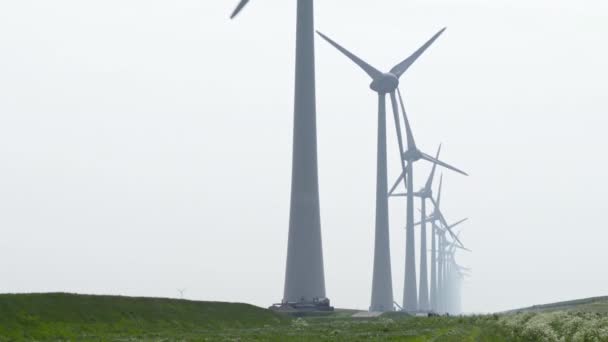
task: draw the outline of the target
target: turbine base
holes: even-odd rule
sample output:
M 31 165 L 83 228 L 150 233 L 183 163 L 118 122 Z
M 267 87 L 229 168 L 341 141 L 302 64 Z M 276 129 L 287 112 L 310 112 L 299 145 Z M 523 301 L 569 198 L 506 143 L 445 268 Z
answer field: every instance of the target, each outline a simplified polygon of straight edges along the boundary
M 326 298 L 316 299 L 311 302 L 301 301 L 303 302 L 284 302 L 273 305 L 269 307 L 270 310 L 281 313 L 294 314 L 300 313 L 315 312 L 333 312 L 335 308 L 330 305 L 330 300 Z

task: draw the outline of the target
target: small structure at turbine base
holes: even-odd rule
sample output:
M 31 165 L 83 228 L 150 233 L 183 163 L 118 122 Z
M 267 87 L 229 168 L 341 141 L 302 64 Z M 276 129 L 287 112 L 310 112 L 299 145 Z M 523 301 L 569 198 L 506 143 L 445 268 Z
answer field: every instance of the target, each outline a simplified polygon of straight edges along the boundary
M 330 300 L 326 298 L 314 298 L 313 301 L 308 302 L 303 299 L 297 302 L 290 302 L 284 301 L 281 303 L 275 304 L 269 307 L 270 310 L 283 313 L 292 313 L 315 312 L 333 312 L 335 308 L 330 305 Z

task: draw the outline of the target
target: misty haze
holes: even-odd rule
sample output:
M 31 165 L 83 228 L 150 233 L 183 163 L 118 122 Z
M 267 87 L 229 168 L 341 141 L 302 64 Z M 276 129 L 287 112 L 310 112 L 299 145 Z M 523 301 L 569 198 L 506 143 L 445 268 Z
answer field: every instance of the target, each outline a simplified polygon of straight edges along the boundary
M 608 206 L 607 112 L 608 4 L 602 1 L 366 0 L 124 1 L 29 0 L 0 2 L 0 323 L 0 341 L 178 340 L 311 341 L 323 340 L 476 341 L 608 341 L 608 231 L 602 227 Z

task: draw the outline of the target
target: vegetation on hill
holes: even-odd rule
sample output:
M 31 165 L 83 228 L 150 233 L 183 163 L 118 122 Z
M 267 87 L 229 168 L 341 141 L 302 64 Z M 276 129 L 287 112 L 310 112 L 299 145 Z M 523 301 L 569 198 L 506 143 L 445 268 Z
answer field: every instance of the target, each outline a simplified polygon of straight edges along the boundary
M 299 318 L 280 315 L 268 310 L 244 304 L 214 303 L 167 299 L 72 295 L 68 294 L 30 294 L 26 295 L 0 295 L 0 341 L 160 341 L 371 341 L 471 341 L 482 342 L 521 341 L 608 342 L 608 314 L 601 313 L 565 311 L 545 312 L 524 312 L 495 315 L 460 317 L 415 317 L 394 313 L 375 318 L 352 318 L 353 311 L 343 310 L 321 316 L 307 315 Z M 597 301 L 583 301 L 567 302 L 580 308 L 596 307 Z
M 599 313 L 560 311 L 552 311 L 550 312 L 532 312 L 512 314 L 508 314 L 500 317 L 498 323 L 507 334 L 509 340 L 516 341 L 532 341 L 555 342 L 569 341 L 574 342 L 608 342 L 608 315 Z
M 0 340 L 50 340 L 63 339 L 80 340 L 102 336 L 128 336 L 139 337 L 177 334 L 185 331 L 204 334 L 208 331 L 221 331 L 233 329 L 244 329 L 269 325 L 278 326 L 288 324 L 290 320 L 271 311 L 245 304 L 202 302 L 168 299 L 78 295 L 58 293 L 54 294 L 36 294 L 0 295 Z
M 100 296 L 86 296 L 66 294 L 30 294 L 26 295 L 0 295 L 0 341 L 54 341 L 61 340 L 84 341 L 301 341 L 357 341 L 378 340 L 411 341 L 503 341 L 492 317 L 450 318 L 445 317 L 419 318 L 402 315 L 391 315 L 386 317 L 363 319 L 355 319 L 351 317 L 354 311 L 339 311 L 331 315 L 302 317 L 298 318 L 279 315 L 271 311 L 244 304 L 212 303 L 165 299 Z
M 512 311 L 509 313 L 522 312 L 549 312 L 562 311 L 577 312 L 600 313 L 608 313 L 608 297 L 592 297 L 594 298 L 589 298 L 541 305 L 537 305 Z

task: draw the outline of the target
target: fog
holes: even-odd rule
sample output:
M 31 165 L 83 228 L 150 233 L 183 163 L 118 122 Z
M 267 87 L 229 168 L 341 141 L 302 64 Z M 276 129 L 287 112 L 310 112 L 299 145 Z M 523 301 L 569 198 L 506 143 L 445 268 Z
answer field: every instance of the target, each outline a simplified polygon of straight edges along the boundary
M 0 1 L 0 292 L 62 292 L 179 297 L 181 287 L 188 299 L 247 302 L 265 307 L 282 299 L 289 209 L 295 37 L 295 1 L 256 0 L 234 22 L 227 19 L 237 1 L 77 0 Z M 316 1 L 316 27 L 375 66 L 385 70 L 406 57 L 444 25 L 449 29 L 403 77 L 401 87 L 419 148 L 430 154 L 443 142 L 442 159 L 470 172 L 470 178 L 444 171 L 443 211 L 449 221 L 471 218 L 462 228 L 462 242 L 474 252 L 456 254 L 459 263 L 474 270 L 463 286 L 464 311 L 488 312 L 535 304 L 607 294 L 608 233 L 605 223 L 608 159 L 604 150 L 608 143 L 608 102 L 606 98 L 608 6 L 605 1 L 360 0 Z M 325 42 L 317 38 L 317 109 L 321 214 L 327 295 L 337 307 L 367 309 L 370 299 L 373 251 L 377 104 L 366 75 Z M 400 302 L 403 289 L 405 200 L 393 198 L 390 205 L 394 300 Z M 388 116 L 389 180 L 400 172 L 393 124 Z M 421 187 L 431 165 L 417 163 L 415 187 Z

